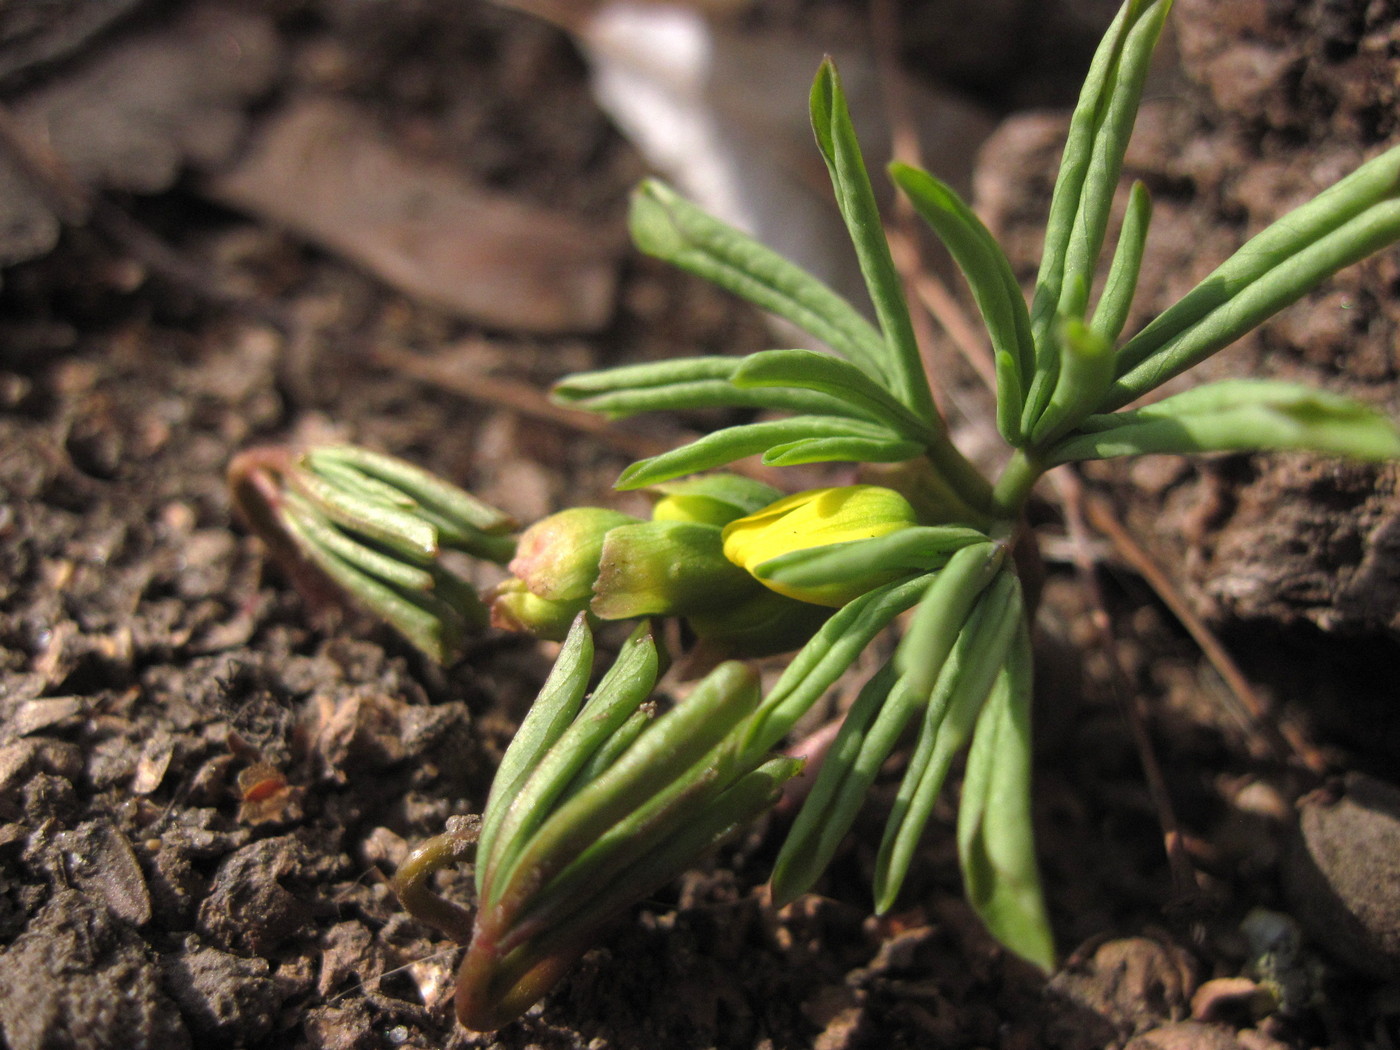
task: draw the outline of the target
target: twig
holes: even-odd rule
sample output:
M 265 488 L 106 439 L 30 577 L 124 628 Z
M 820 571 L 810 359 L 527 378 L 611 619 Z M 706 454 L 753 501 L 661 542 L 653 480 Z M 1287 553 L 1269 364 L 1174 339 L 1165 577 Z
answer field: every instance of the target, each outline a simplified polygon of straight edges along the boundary
M 1313 774 L 1321 775 L 1327 771 L 1327 762 L 1292 726 L 1279 724 L 1218 638 L 1191 608 L 1182 592 L 1127 531 L 1101 497 L 1082 496 L 1081 502 L 1087 521 L 1111 542 L 1118 554 L 1142 577 L 1188 632 L 1226 685 L 1236 705 L 1236 713 L 1251 734 L 1256 734 L 1267 742 L 1280 760 L 1291 759 Z
M 1072 541 L 1075 566 L 1091 605 L 1090 618 L 1099 640 L 1099 647 L 1108 662 L 1110 688 L 1130 729 L 1148 788 L 1162 830 L 1165 850 L 1177 896 L 1192 897 L 1198 890 L 1195 869 L 1190 860 L 1160 764 L 1146 722 L 1143 705 L 1129 683 L 1120 658 L 1095 560 L 1089 552 L 1082 485 L 1070 471 L 1056 471 L 1052 475 L 1061 500 Z
M 473 372 L 469 375 L 451 365 L 399 348 L 380 346 L 371 351 L 371 360 L 385 367 L 481 404 L 507 409 L 525 417 L 589 436 L 605 447 L 635 459 L 648 458 L 671 450 L 683 441 L 693 439 L 694 435 L 681 435 L 675 440 L 664 440 L 620 429 L 612 422 L 596 414 L 557 405 L 532 385 L 513 380 Z M 783 483 L 783 476 L 773 469 L 757 464 L 739 462 L 726 468 L 775 485 Z

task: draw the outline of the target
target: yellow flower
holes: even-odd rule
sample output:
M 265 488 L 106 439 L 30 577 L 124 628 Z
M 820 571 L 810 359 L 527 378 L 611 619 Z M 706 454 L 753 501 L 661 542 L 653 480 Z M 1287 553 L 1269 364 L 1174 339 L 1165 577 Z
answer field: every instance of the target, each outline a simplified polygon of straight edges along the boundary
M 875 572 L 802 587 L 788 585 L 769 576 L 775 560 L 794 552 L 873 539 L 918 523 L 913 507 L 899 492 L 878 486 L 860 485 L 807 491 L 782 499 L 758 512 L 730 523 L 723 531 L 724 555 L 772 590 L 789 597 L 815 604 L 836 607 L 899 576 L 899 572 Z

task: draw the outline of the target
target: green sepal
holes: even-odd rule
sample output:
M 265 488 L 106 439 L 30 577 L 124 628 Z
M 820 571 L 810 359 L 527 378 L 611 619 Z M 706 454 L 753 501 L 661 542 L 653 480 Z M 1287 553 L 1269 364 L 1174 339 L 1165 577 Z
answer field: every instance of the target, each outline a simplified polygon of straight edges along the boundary
M 1012 644 L 975 726 L 967 760 L 958 813 L 957 840 L 966 897 L 993 936 L 1009 950 L 1048 973 L 1055 967 L 1055 951 L 1036 861 L 1031 801 L 1032 745 L 1031 735 L 1032 657 L 1028 628 L 1021 618 Z
M 692 522 L 655 520 L 619 526 L 608 532 L 602 548 L 590 610 L 602 619 L 623 619 L 642 616 L 669 615 L 685 616 L 709 612 L 741 601 L 757 590 L 751 576 L 724 556 L 721 528 Z
M 1136 410 L 1090 416 L 1080 427 L 1046 452 L 1046 465 L 1125 455 L 1159 453 L 1185 454 L 1230 451 L 1304 451 L 1369 460 L 1400 459 L 1400 430 L 1387 416 L 1351 398 L 1283 381 L 1236 379 L 1203 385 Z

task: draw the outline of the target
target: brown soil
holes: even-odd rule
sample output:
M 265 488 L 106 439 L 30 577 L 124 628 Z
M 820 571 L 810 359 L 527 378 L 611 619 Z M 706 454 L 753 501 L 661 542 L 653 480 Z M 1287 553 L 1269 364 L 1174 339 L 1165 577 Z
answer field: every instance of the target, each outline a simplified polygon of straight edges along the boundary
M 448 997 L 457 951 L 399 911 L 385 878 L 410 847 L 481 804 L 502 749 L 548 668 L 548 652 L 521 638 L 485 636 L 450 670 L 435 668 L 389 632 L 357 617 L 316 621 L 231 520 L 222 471 L 248 444 L 339 435 L 422 462 L 527 520 L 567 504 L 601 501 L 628 456 L 613 446 L 408 375 L 402 362 L 542 386 L 566 371 L 671 353 L 762 349 L 763 322 L 717 293 L 631 255 L 619 262 L 616 316 L 600 334 L 551 336 L 485 329 L 420 305 L 361 271 L 264 224 L 213 206 L 189 177 L 160 194 L 107 193 L 117 211 L 174 250 L 179 268 L 121 222 L 68 225 L 52 253 L 7 269 L 0 297 L 0 1042 L 10 1050 L 197 1047 L 803 1048 L 1388 1045 L 1400 1038 L 1400 1014 L 1384 983 L 1395 927 L 1330 952 L 1323 938 L 1263 960 L 1287 994 L 1273 1010 L 1255 1008 L 1259 969 L 1239 924 L 1257 906 L 1305 916 L 1284 892 L 1295 859 L 1293 799 L 1311 785 L 1232 713 L 1225 688 L 1140 578 L 1111 563 L 1106 582 L 1120 652 L 1164 768 L 1192 878 L 1173 884 L 1155 807 L 1074 576 L 1055 559 L 1063 531 L 1053 507 L 1040 510 L 1052 567 L 1043 602 L 1037 803 L 1042 864 L 1065 968 L 1048 982 L 996 949 L 960 898 L 949 806 L 939 813 L 896 915 L 869 917 L 870 875 L 888 783 L 814 895 L 773 913 L 761 890 L 783 828 L 779 816 L 629 915 L 534 1012 L 495 1035 L 470 1035 L 454 1027 Z M 1400 738 L 1394 685 L 1397 603 L 1395 474 L 1303 461 L 1231 457 L 1194 464 L 1146 463 L 1093 475 L 1236 651 L 1280 719 L 1335 772 L 1360 769 L 1393 779 Z M 1156 307 L 1283 208 L 1392 139 L 1400 41 L 1394 5 L 1362 2 L 1178 3 L 1182 69 L 1148 113 L 1133 165 L 1158 194 L 1158 229 L 1143 297 Z M 618 230 L 642 163 L 592 103 L 579 55 L 558 29 L 488 4 L 270 0 L 259 8 L 284 49 L 281 75 L 257 106 L 330 93 L 370 110 L 399 144 L 504 193 Z M 955 45 L 958 83 L 994 107 L 1063 105 L 1106 4 L 976 4 L 953 41 L 928 4 L 906 5 L 910 63 Z M 1330 284 L 1227 360 L 1348 386 L 1397 412 L 1397 257 L 1393 251 Z M 989 213 L 1025 265 L 1053 166 L 1055 117 L 1008 124 L 984 159 Z M 865 31 L 857 3 L 779 0 L 759 5 L 751 24 Z M 1005 53 L 974 50 L 1034 7 L 1042 32 L 1009 70 Z M 1335 804 L 1341 790 L 1312 798 L 1314 824 L 1336 810 L 1365 838 L 1389 810 Z M 96 29 L 74 23 L 75 40 L 51 51 L 79 65 Z M 35 67 L 26 84 L 66 75 L 63 65 Z M 1383 884 L 1387 867 L 1373 853 L 1364 872 Z M 666 420 L 632 434 L 671 438 Z

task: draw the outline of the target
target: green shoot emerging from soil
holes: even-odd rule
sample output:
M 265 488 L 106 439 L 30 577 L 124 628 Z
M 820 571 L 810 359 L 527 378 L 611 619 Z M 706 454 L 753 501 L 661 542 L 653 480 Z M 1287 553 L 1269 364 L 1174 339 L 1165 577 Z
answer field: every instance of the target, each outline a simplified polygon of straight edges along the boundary
M 350 592 L 438 659 L 482 612 L 475 597 L 436 561 L 443 545 L 509 565 L 514 576 L 488 595 L 493 622 L 564 641 L 556 667 L 505 756 L 479 824 L 455 828 L 417 851 L 397 878 L 405 906 L 469 945 L 457 989 L 458 1016 L 469 1028 L 494 1029 L 528 1009 L 590 944 L 600 926 L 771 805 L 801 764 L 773 750 L 893 620 L 913 609 L 899 645 L 858 694 L 777 859 L 771 882 L 776 905 L 811 888 L 855 819 L 879 768 L 908 731 L 913 749 L 878 851 L 873 899 L 881 912 L 894 905 L 953 759 L 967 750 L 956 836 L 967 897 L 993 935 L 1013 953 L 1047 970 L 1056 960 L 1037 873 L 1031 821 L 1031 612 L 1013 552 L 1032 485 L 1061 463 L 1132 454 L 1294 449 L 1372 460 L 1400 457 L 1400 430 L 1358 402 L 1284 382 L 1238 380 L 1204 385 L 1133 410 L 1124 407 L 1227 345 L 1337 271 L 1400 238 L 1400 148 L 1381 155 L 1256 236 L 1173 307 L 1124 340 L 1151 213 L 1147 189 L 1135 184 L 1100 292 L 1093 294 L 1113 197 L 1151 54 L 1170 8 L 1169 0 L 1128 0 L 1096 53 L 1069 130 L 1030 308 L 998 243 L 952 188 L 917 168 L 895 163 L 889 175 L 949 250 L 971 289 L 996 354 L 997 427 L 1008 448 L 1001 475 L 985 479 L 953 445 L 932 394 L 836 70 L 824 63 L 811 92 L 811 119 L 874 306 L 874 324 L 816 279 L 652 181 L 636 190 L 630 222 L 639 248 L 712 281 L 808 331 L 832 351 L 770 350 L 742 358 L 692 357 L 571 377 L 556 388 L 560 401 L 619 417 L 641 412 L 726 406 L 764 410 L 763 421 L 727 428 L 627 468 L 618 486 L 658 494 L 650 521 L 595 507 L 564 511 L 512 538 L 505 517 L 403 464 L 345 449 L 251 457 L 234 471 L 242 508 L 287 558 Z M 766 696 L 744 663 L 723 661 L 680 703 L 656 717 L 649 703 L 659 659 L 644 617 L 681 616 L 714 660 L 801 648 Z M 704 473 L 756 454 L 773 466 L 827 462 L 899 464 L 898 482 L 783 494 L 740 476 Z M 591 696 L 592 623 L 616 618 L 641 621 Z M 470 911 L 433 894 L 429 875 L 474 853 L 477 899 Z

